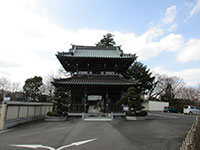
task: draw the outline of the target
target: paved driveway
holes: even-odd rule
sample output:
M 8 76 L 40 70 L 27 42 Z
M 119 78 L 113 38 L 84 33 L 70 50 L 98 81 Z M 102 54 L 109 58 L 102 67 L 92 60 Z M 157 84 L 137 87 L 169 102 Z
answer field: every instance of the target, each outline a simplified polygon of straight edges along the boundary
M 143 121 L 128 121 L 121 119 L 116 119 L 111 122 L 86 122 L 79 119 L 72 119 L 66 122 L 37 122 L 17 127 L 0 134 L 0 149 L 5 150 L 27 150 L 32 148 L 21 148 L 26 145 L 20 145 L 25 144 L 33 146 L 37 145 L 36 147 L 40 145 L 49 146 L 57 149 L 65 145 L 72 146 L 64 149 L 75 150 L 142 150 L 177 150 L 181 144 L 192 124 L 195 119 L 195 116 L 187 116 L 180 114 L 151 113 L 150 113 L 147 120 Z M 42 150 L 42 148 L 37 148 L 37 150 Z M 82 141 L 84 143 L 79 143 Z M 80 142 L 78 143 L 73 143 L 75 142 Z M 71 143 L 75 144 L 70 145 Z

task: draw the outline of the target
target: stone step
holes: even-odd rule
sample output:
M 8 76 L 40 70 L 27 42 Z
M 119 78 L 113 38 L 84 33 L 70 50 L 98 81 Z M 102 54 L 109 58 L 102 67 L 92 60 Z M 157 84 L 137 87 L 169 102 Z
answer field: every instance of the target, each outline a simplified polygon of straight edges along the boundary
M 112 121 L 114 119 L 110 118 L 85 118 L 82 120 L 87 121 Z
M 109 114 L 111 113 L 107 114 L 101 113 L 103 114 L 83 114 L 82 119 L 85 121 L 112 121 L 113 119 L 113 114 Z

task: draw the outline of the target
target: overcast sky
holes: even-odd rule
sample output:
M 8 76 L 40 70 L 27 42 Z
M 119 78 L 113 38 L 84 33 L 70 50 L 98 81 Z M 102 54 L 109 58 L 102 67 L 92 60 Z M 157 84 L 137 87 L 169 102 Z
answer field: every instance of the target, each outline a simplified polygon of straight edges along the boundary
M 14 82 L 19 82 L 23 85 L 24 81 L 28 78 L 36 76 L 41 76 L 44 78 L 50 74 L 56 74 L 60 64 L 55 55 L 59 51 L 68 51 L 72 44 L 81 45 L 94 45 L 107 33 L 113 33 L 117 45 L 122 45 L 122 49 L 127 53 L 136 53 L 139 60 L 143 63 L 155 73 L 164 74 L 171 76 L 176 76 L 184 79 L 188 86 L 197 86 L 200 82 L 200 0 L 175 0 L 171 1 L 161 0 L 73 0 L 0 0 L 0 78 L 5 77 Z

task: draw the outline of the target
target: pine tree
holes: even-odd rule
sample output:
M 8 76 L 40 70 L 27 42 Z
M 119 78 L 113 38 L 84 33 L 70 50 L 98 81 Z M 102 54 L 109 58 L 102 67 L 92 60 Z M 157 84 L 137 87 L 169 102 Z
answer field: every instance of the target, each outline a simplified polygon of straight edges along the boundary
M 37 96 L 40 94 L 40 87 L 41 87 L 43 83 L 42 82 L 42 77 L 38 76 L 36 76 L 32 78 L 28 78 L 25 82 L 24 87 L 23 85 L 23 89 L 25 92 L 27 97 L 30 97 L 32 101 L 35 101 Z
M 97 43 L 96 46 L 114 46 L 116 44 L 113 38 L 112 39 L 113 35 L 109 33 L 108 33 L 102 37 L 104 38 L 100 40 L 101 41 Z
M 145 107 L 142 106 L 143 99 L 140 97 L 140 93 L 139 95 L 134 87 L 129 87 L 127 91 L 121 98 L 117 103 L 118 104 L 123 104 L 127 106 L 129 106 L 130 111 L 134 112 L 135 113 L 137 112 L 135 111 L 141 110 Z
M 148 68 L 147 70 L 147 67 L 140 62 L 134 62 L 129 68 L 126 72 L 123 73 L 123 75 L 126 79 L 130 79 L 135 80 L 138 82 L 137 88 L 136 86 L 137 93 L 144 94 L 145 94 L 153 88 L 155 87 L 156 81 L 155 83 L 155 78 L 152 74 Z
M 54 102 L 55 112 L 60 116 L 67 116 L 68 112 L 69 97 L 68 97 L 67 93 L 66 93 L 64 88 L 60 87 L 56 88 L 54 93 L 55 97 L 55 104 Z

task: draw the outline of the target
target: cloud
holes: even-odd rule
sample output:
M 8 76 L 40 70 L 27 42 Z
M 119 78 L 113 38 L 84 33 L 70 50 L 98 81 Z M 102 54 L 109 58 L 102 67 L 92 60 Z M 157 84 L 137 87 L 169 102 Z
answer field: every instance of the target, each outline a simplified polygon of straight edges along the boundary
M 181 50 L 184 45 L 184 39 L 182 35 L 178 34 L 174 34 L 172 33 L 167 35 L 163 37 L 159 40 L 154 40 L 156 41 L 152 40 L 157 38 L 157 37 L 162 35 L 163 31 L 161 28 L 157 28 L 157 29 L 150 30 L 139 36 L 137 36 L 134 34 L 120 34 L 122 33 L 117 34 L 116 38 L 116 42 L 120 44 L 125 51 L 126 52 L 132 53 L 136 53 L 139 57 L 139 60 L 146 60 L 151 58 L 152 57 L 156 56 L 162 52 L 165 51 L 176 52 L 174 53 L 180 54 L 177 52 L 181 51 Z
M 163 32 L 162 28 L 158 27 L 155 27 L 151 28 L 141 35 L 137 36 L 133 33 L 127 33 L 113 32 L 113 34 L 117 36 L 115 36 L 116 42 L 120 45 L 122 45 L 122 49 L 123 49 L 128 53 L 136 53 L 139 57 L 140 60 L 144 60 L 157 55 L 160 51 L 159 45 L 156 41 L 158 37 L 160 37 L 163 33 Z
M 183 44 L 184 44 L 184 40 L 183 36 L 179 34 L 174 34 L 172 33 L 166 36 L 161 39 L 159 45 L 160 43 L 160 47 L 162 50 L 173 51 L 177 51 L 181 49 Z
M 0 49 L 1 56 L 0 71 L 0 77 L 5 76 L 15 82 L 19 82 L 23 83 L 26 79 L 35 76 L 35 75 L 44 77 L 53 72 L 56 73 L 60 65 L 59 61 L 56 59 L 55 55 L 57 51 L 68 51 L 72 44 L 85 45 L 95 45 L 102 37 L 102 36 L 111 31 L 96 29 L 91 29 L 85 28 L 74 30 L 63 29 L 52 22 L 46 15 L 46 9 L 42 7 L 42 1 L 23 1 L 8 0 L 4 1 L 0 1 L 0 18 L 1 22 L 0 27 L 0 42 L 1 40 Z M 114 38 L 117 44 L 121 45 L 125 53 L 135 53 L 139 56 L 139 60 L 145 60 L 150 58 L 156 56 L 163 51 L 168 51 L 175 52 L 180 55 L 178 60 L 181 61 L 186 62 L 199 59 L 198 55 L 197 47 L 199 47 L 199 40 L 195 40 L 184 43 L 184 38 L 179 34 L 174 34 L 172 33 L 165 35 L 163 27 L 159 25 L 154 25 L 141 35 L 137 35 L 133 32 L 127 33 L 123 33 L 118 31 L 110 32 L 115 36 Z M 168 7 L 165 17 L 165 23 L 172 23 L 176 15 L 176 6 Z M 188 55 L 187 51 L 194 47 L 193 54 Z M 175 29 L 178 26 L 174 23 L 171 27 L 171 31 Z M 192 57 L 184 59 L 187 55 Z M 14 67 L 6 67 L 6 65 L 12 66 Z M 195 58 L 192 58 L 194 54 Z
M 0 68 L 9 68 L 20 67 L 20 64 L 16 63 L 13 63 L 9 61 L 10 62 L 6 61 L 0 60 L 0 65 L 1 63 Z
M 190 39 L 190 40 L 186 42 L 183 46 L 182 50 L 179 53 L 177 59 L 180 62 L 185 63 L 187 62 L 200 60 L 200 49 L 199 51 L 200 45 L 200 39 Z
M 170 32 L 172 32 L 176 30 L 178 26 L 177 24 L 174 24 L 170 26 L 168 30 Z
M 168 8 L 167 8 L 164 19 L 163 18 L 163 22 L 166 24 L 169 24 L 173 22 L 176 16 L 176 6 L 172 6 Z
M 8 77 L 6 76 L 10 75 L 10 73 L 6 71 L 3 69 L 4 70 L 0 69 L 0 77 Z
M 51 52 L 52 55 L 54 55 L 56 49 L 62 48 L 65 46 L 59 40 L 61 36 L 67 32 L 55 26 L 50 22 L 48 20 L 45 16 L 41 16 L 36 13 L 33 8 L 36 7 L 36 3 L 31 3 L 28 1 L 16 1 L 0 1 L 0 18 L 1 22 L 0 27 L 0 37 L 1 45 L 0 43 L 1 62 L 5 62 L 0 64 L 0 68 L 1 68 L 0 72 L 1 76 L 6 75 L 6 77 L 18 82 L 18 81 L 23 82 L 27 78 L 36 75 L 42 75 L 46 73 L 48 69 L 50 70 L 58 65 L 55 60 L 46 60 L 40 59 L 35 55 L 35 50 L 39 50 L 45 52 Z M 63 34 L 59 34 L 59 38 L 57 38 L 58 34 L 55 32 L 63 33 Z M 14 68 L 7 66 L 15 66 Z M 45 56 L 48 58 L 48 55 Z
M 0 69 L 1 75 L 7 73 L 7 77 L 8 77 L 17 82 L 24 82 L 24 80 L 35 75 L 46 76 L 46 74 L 57 71 L 60 65 L 58 61 L 55 56 L 56 51 L 68 51 L 72 44 L 87 45 L 95 45 L 102 37 L 102 36 L 109 32 L 105 30 L 91 29 L 86 28 L 75 30 L 69 30 L 60 28 L 48 19 L 45 8 L 42 8 L 42 5 L 38 5 L 38 1 L 21 1 L 17 2 L 14 0 L 9 0 L 7 1 L 0 1 L 0 17 L 1 21 L 0 28 L 0 39 L 1 43 L 0 47 L 1 55 L 1 62 L 8 62 L 8 60 L 10 64 L 18 64 L 18 66 L 14 68 L 2 68 L 4 64 L 0 64 L 1 70 Z M 116 42 L 120 45 L 123 45 L 124 52 L 133 53 L 137 53 L 140 59 L 148 59 L 149 57 L 156 56 L 160 49 L 158 49 L 155 40 L 163 34 L 163 29 L 159 27 L 153 27 L 148 29 L 144 34 L 137 36 L 133 33 L 123 33 L 116 31 L 111 34 L 115 35 Z M 9 5 L 12 3 L 14 5 Z
M 190 12 L 190 16 L 192 17 L 192 16 L 200 11 L 200 0 L 196 0 L 197 2 L 196 3 Z
M 43 6 L 38 4 L 39 1 L 21 1 L 10 0 L 6 1 L 0 1 L 0 18 L 1 22 L 0 27 L 0 42 L 1 40 L 0 49 L 0 54 L 1 59 L 0 68 L 0 77 L 4 76 L 16 82 L 24 82 L 26 79 L 36 75 L 45 77 L 49 73 L 56 72 L 60 66 L 60 64 L 55 55 L 57 51 L 68 51 L 72 44 L 93 45 L 101 39 L 108 31 L 102 30 L 96 30 L 84 28 L 84 29 L 73 30 L 69 30 L 63 29 L 52 23 L 49 19 L 45 14 L 45 8 L 40 8 Z
M 200 73 L 200 68 L 196 68 L 186 69 L 179 71 L 171 71 L 167 70 L 162 66 L 158 66 L 160 67 L 156 67 L 152 69 L 152 70 L 154 74 L 159 73 L 157 74 L 165 75 L 163 74 L 170 76 L 175 76 L 180 78 L 184 80 L 187 86 L 194 86 L 192 87 L 199 85 L 200 83 L 199 79 Z

